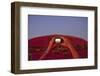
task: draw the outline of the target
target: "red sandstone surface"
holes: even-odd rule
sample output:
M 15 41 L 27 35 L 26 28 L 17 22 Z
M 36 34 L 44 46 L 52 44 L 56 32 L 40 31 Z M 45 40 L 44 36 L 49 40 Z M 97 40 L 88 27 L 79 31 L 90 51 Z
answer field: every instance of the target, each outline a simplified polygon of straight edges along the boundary
M 40 60 L 41 56 L 46 52 L 50 41 L 53 37 L 58 36 L 56 35 L 47 35 L 49 36 L 45 36 L 33 38 L 29 40 L 28 41 L 28 59 L 31 60 Z M 52 47 L 49 51 L 41 60 L 48 60 L 63 59 L 74 59 L 74 58 L 71 52 L 70 48 L 67 48 L 61 45 L 62 46 L 57 47 L 59 46 Z M 85 40 L 77 37 L 64 35 L 59 35 L 61 36 L 68 39 L 70 42 L 71 46 L 75 49 L 79 56 L 78 58 L 87 58 L 88 56 L 88 42 Z

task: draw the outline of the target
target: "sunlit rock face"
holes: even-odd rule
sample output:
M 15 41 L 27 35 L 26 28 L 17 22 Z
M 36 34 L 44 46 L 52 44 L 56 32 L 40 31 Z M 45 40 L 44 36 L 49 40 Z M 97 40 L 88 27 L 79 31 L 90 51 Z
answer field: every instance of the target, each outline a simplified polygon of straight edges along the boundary
M 56 35 L 47 35 L 49 36 L 44 36 L 33 38 L 28 40 L 28 60 L 31 60 L 29 61 L 34 60 L 39 60 L 40 57 L 44 54 L 47 49 L 49 43 L 52 38 L 58 36 Z M 70 40 L 70 42 L 72 45 L 76 50 L 79 55 L 79 58 L 88 58 L 88 42 L 85 40 L 81 38 L 76 37 L 72 36 L 62 35 L 61 36 Z M 62 46 L 58 46 L 60 47 L 53 47 L 49 52 L 42 60 L 48 60 L 63 59 L 73 59 L 72 53 L 71 53 L 69 48 L 66 48 Z M 60 43 L 62 42 L 63 44 L 63 40 L 60 38 L 58 37 L 54 39 L 54 42 L 59 44 Z

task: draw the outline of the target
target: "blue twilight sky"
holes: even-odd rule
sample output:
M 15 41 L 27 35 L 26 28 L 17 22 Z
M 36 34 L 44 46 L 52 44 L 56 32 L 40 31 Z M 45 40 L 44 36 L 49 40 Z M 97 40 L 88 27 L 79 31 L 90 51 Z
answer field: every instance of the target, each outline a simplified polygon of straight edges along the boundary
M 81 17 L 67 16 L 52 16 L 46 15 L 48 16 L 44 15 L 28 15 L 28 39 L 29 39 L 40 36 L 55 34 L 59 34 L 68 35 L 79 37 L 84 39 L 86 40 L 88 39 L 87 35 L 88 36 L 87 34 L 88 30 L 88 18 L 86 17 Z

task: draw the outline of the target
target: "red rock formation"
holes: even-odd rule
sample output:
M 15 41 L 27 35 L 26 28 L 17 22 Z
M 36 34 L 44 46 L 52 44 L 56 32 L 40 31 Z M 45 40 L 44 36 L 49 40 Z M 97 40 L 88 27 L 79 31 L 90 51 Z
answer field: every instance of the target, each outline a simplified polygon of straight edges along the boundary
M 31 39 L 28 41 L 28 53 L 29 57 L 28 55 L 29 58 L 27 59 L 32 60 L 45 60 L 60 59 L 68 59 L 83 58 L 87 58 L 88 56 L 88 49 L 87 45 L 88 47 L 87 43 L 88 44 L 86 40 L 79 38 L 71 36 L 59 35 L 50 35 L 48 36 L 44 36 Z M 56 43 L 54 40 L 57 38 L 55 37 L 59 37 L 63 40 L 62 41 L 61 43 Z

